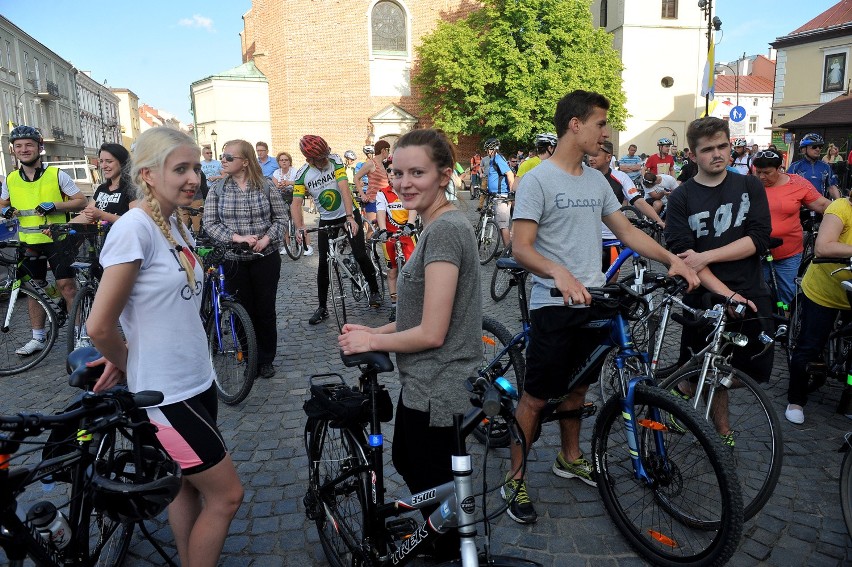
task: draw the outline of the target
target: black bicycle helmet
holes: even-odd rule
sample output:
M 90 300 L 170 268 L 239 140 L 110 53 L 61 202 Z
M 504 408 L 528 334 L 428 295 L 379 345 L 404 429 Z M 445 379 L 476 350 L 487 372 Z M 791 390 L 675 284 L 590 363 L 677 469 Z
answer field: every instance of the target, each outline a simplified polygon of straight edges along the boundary
M 657 143 L 658 146 L 662 146 L 669 145 L 669 146 L 673 145 L 673 143 L 671 139 L 667 138 L 660 138 Z
M 27 139 L 35 140 L 38 144 L 43 144 L 43 139 L 38 129 L 25 125 L 16 126 L 10 133 L 9 138 L 10 143 L 14 143 L 16 140 Z
M 810 133 L 803 136 L 799 144 L 799 148 L 804 148 L 810 146 L 824 146 L 824 139 L 819 135 L 815 133 Z
M 536 136 L 535 143 L 537 149 L 542 150 L 546 149 L 549 147 L 557 147 L 558 139 L 555 134 L 551 133 L 541 133 Z
M 500 146 L 500 141 L 496 138 L 490 138 L 485 141 L 484 146 L 485 150 L 498 150 Z
M 181 487 L 181 471 L 179 465 L 168 456 L 163 449 L 151 446 L 141 446 L 141 467 L 136 467 L 134 450 L 117 450 L 112 459 L 100 459 L 88 469 L 93 493 L 93 503 L 96 510 L 103 511 L 113 520 L 119 522 L 136 522 L 156 517 L 174 500 Z

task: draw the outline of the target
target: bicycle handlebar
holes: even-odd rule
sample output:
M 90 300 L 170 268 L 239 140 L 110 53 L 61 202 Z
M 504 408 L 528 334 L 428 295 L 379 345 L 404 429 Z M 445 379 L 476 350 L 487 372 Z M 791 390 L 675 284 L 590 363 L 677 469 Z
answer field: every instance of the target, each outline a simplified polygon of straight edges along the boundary
M 811 261 L 815 264 L 837 264 L 852 265 L 852 258 L 848 257 L 843 258 L 839 257 L 816 257 Z

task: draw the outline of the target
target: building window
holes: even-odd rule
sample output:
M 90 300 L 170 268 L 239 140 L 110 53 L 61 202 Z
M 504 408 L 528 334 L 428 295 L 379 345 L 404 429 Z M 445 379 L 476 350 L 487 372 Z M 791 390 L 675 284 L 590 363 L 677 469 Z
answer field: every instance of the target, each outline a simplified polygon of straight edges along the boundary
M 400 55 L 407 55 L 406 13 L 398 3 L 388 0 L 380 0 L 373 8 L 371 17 L 372 39 L 372 49 L 374 53 Z
M 15 70 L 15 66 L 13 62 L 13 58 L 12 45 L 11 41 L 7 40 L 5 42 L 6 46 L 7 66 L 9 70 Z
M 823 92 L 830 92 L 841 91 L 845 89 L 846 63 L 846 53 L 835 53 L 825 55 L 824 67 Z
M 677 0 L 662 0 L 662 4 L 661 17 L 664 19 L 677 19 Z
M 758 106 L 758 100 L 759 99 L 755 98 L 753 100 L 753 106 Z
M 607 17 L 608 5 L 608 0 L 601 0 L 600 9 L 600 27 L 606 27 L 608 19 Z
M 758 122 L 758 117 L 756 116 L 750 116 L 749 120 L 748 131 L 748 132 L 752 134 L 757 132 Z

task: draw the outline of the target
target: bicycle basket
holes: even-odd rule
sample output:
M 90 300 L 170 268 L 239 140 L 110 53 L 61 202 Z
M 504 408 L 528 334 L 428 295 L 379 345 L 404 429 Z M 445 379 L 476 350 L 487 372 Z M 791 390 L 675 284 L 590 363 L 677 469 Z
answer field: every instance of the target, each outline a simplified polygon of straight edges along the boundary
M 314 419 L 329 420 L 334 427 L 342 427 L 368 423 L 371 416 L 369 394 L 348 386 L 342 382 L 342 377 L 340 383 L 326 384 L 311 384 L 310 391 L 311 397 L 303 403 L 303 409 L 308 417 Z M 393 418 L 393 405 L 389 393 L 384 386 L 380 385 L 377 394 L 377 411 L 380 421 L 387 422 Z
M 18 219 L 14 219 L 10 220 L 3 220 L 0 224 L 0 241 L 4 241 L 11 240 L 17 238 L 19 226 L 19 222 Z

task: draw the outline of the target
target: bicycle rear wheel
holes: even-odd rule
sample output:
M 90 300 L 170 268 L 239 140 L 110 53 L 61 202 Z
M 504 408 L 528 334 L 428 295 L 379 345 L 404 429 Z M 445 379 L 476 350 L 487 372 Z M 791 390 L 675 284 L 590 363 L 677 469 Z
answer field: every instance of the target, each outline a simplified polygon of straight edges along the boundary
M 87 333 L 85 324 L 91 310 L 94 300 L 96 289 L 93 285 L 86 285 L 77 291 L 69 313 L 69 317 L 66 332 L 66 349 L 69 354 L 75 349 L 92 345 Z
M 256 376 L 258 359 L 258 355 L 255 331 L 248 314 L 244 307 L 238 303 L 228 300 L 221 300 L 219 326 L 216 325 L 215 317 L 211 314 L 207 331 L 209 349 L 216 374 L 216 383 L 219 399 L 229 405 L 238 404 L 246 398 L 250 391 Z
M 841 464 L 839 479 L 840 485 L 840 501 L 843 518 L 849 534 L 852 538 L 852 452 L 847 448 Z
M 494 363 L 490 370 L 484 371 L 489 380 L 493 381 L 498 377 L 503 376 L 518 388 L 519 394 L 523 389 L 525 362 L 520 347 L 515 346 L 508 350 L 502 357 L 497 358 L 504 348 L 512 342 L 513 336 L 504 326 L 494 319 L 489 317 L 483 317 L 482 326 L 482 340 L 483 356 L 480 365 L 481 370 Z M 490 422 L 486 419 L 472 432 L 477 440 L 484 444 L 487 439 L 490 447 L 508 447 L 511 436 L 508 425 L 504 419 L 498 416 Z
M 511 274 L 509 270 L 501 269 L 495 265 L 491 280 L 490 292 L 492 299 L 496 302 L 503 300 L 508 294 L 511 289 L 510 283 L 512 278 Z
M 492 220 L 488 220 L 477 236 L 479 239 L 478 245 L 480 264 L 484 265 L 489 262 L 498 254 L 501 242 L 501 236 L 500 231 L 496 223 Z
M 709 415 L 719 435 L 718 418 L 726 403 L 730 430 L 734 435 L 732 452 L 741 486 L 744 520 L 750 519 L 763 507 L 772 494 L 780 476 L 783 459 L 783 437 L 780 422 L 768 397 L 759 384 L 748 376 L 730 367 L 723 367 L 718 369 L 709 369 L 704 393 L 698 403 L 698 413 L 702 416 L 707 415 L 707 403 L 708 393 L 713 392 L 713 400 Z M 701 370 L 697 368 L 661 382 L 660 387 L 666 390 L 673 388 L 683 380 L 695 386 L 698 380 Z M 733 384 L 730 388 L 723 386 L 726 382 Z M 688 403 L 692 407 L 691 399 Z
M 742 529 L 742 504 L 739 486 L 732 459 L 711 427 L 682 401 L 658 388 L 640 385 L 635 388 L 634 409 L 635 423 L 630 423 L 630 429 L 635 428 L 638 457 L 650 479 L 637 479 L 629 456 L 632 451 L 628 442 L 628 426 L 622 421 L 622 400 L 618 397 L 608 400 L 596 421 L 592 441 L 592 447 L 598 486 L 605 508 L 618 528 L 638 553 L 655 565 L 674 566 L 722 565 L 733 555 L 739 542 Z M 678 433 L 668 426 L 670 416 L 677 419 L 686 433 Z
M 370 473 L 366 456 L 360 443 L 350 429 L 332 427 L 328 421 L 317 420 L 309 430 L 308 452 L 309 466 L 308 472 L 309 488 L 305 498 L 306 515 L 315 522 L 320 541 L 328 562 L 334 567 L 351 567 L 371 564 L 364 555 L 363 549 L 367 544 L 365 530 L 369 524 L 367 498 L 370 485 Z
M 337 321 L 338 330 L 342 333 L 342 328 L 346 323 L 347 314 L 346 316 L 345 294 L 342 279 L 337 264 L 332 264 L 329 271 L 330 281 L 329 299 Z
M 34 292 L 23 286 L 19 288 L 16 301 L 10 305 L 12 292 L 3 290 L 0 294 L 0 376 L 7 376 L 21 373 L 39 364 L 49 353 L 57 338 L 59 327 L 56 315 L 45 301 Z M 31 301 L 39 313 L 43 313 L 45 320 L 45 341 L 42 349 L 36 351 L 30 355 L 19 355 L 14 352 L 32 339 L 32 327 L 29 315 L 29 305 Z
M 287 225 L 287 236 L 284 243 L 286 254 L 293 260 L 298 260 L 302 255 L 304 248 L 302 243 L 298 242 L 296 236 L 295 224 L 291 218 L 288 218 Z

